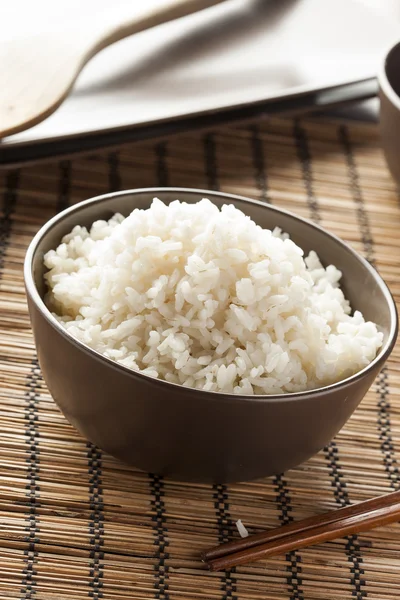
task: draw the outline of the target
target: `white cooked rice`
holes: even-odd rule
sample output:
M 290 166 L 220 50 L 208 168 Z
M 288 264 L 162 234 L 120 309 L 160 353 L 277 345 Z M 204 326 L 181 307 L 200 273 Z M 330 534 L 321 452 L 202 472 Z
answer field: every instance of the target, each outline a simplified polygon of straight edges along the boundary
M 96 221 L 89 231 L 77 225 L 58 247 L 45 255 L 46 279 L 49 288 L 46 303 L 69 333 L 93 349 L 125 366 L 150 376 L 197 389 L 240 394 L 280 394 L 318 388 L 340 380 L 362 369 L 374 359 L 383 337 L 374 323 L 366 321 L 358 310 L 352 316 L 350 306 L 339 286 L 340 272 L 333 264 L 324 269 L 315 252 L 303 259 L 303 251 L 279 230 L 264 230 L 232 205 L 226 205 L 220 210 L 206 198 L 193 205 L 175 201 L 167 206 L 156 198 L 148 210 L 135 209 L 127 219 L 117 214 L 108 221 Z

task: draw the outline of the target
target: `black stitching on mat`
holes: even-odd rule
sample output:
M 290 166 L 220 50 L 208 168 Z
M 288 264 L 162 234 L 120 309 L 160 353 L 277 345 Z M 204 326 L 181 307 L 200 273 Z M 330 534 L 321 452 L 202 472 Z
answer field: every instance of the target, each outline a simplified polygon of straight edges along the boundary
M 12 224 L 12 216 L 14 212 L 17 200 L 17 194 L 19 183 L 20 174 L 18 170 L 8 171 L 6 178 L 6 187 L 3 199 L 2 210 L 2 215 L 0 221 L 0 271 L 3 267 L 4 257 L 9 244 L 9 240 Z
M 266 163 L 264 150 L 259 128 L 257 124 L 248 128 L 251 135 L 251 141 L 252 159 L 256 186 L 259 192 L 259 199 L 266 203 L 270 203 L 270 199 L 268 196 L 268 186 L 266 170 Z
M 364 589 L 366 584 L 364 577 L 363 561 L 360 544 L 357 535 L 346 536 L 346 552 L 348 560 L 350 564 L 351 582 L 353 587 L 352 596 L 360 600 L 367 597 L 367 591 Z M 340 507 L 343 507 L 350 504 L 346 483 L 343 477 L 343 473 L 339 461 L 339 455 L 337 445 L 333 440 L 323 451 L 327 460 L 332 480 L 331 484 L 333 489 L 335 500 Z
M 302 589 L 302 576 L 301 557 L 296 551 L 292 551 L 286 554 L 286 558 L 287 564 L 286 568 L 288 575 L 286 579 L 289 591 L 290 591 L 290 600 L 304 600 L 304 595 Z M 276 490 L 276 502 L 280 511 L 279 518 L 281 525 L 285 525 L 291 522 L 293 518 L 291 514 L 292 510 L 289 489 L 282 474 L 274 476 L 274 482 Z
M 395 453 L 391 428 L 390 412 L 391 410 L 387 368 L 383 367 L 375 382 L 378 399 L 378 410 L 377 423 L 379 434 L 381 453 L 382 451 L 384 467 L 390 482 L 392 488 L 397 490 L 399 479 L 399 467 Z M 357 210 L 357 214 L 365 256 L 370 263 L 375 266 L 374 244 L 367 211 L 365 207 L 356 164 L 348 131 L 346 126 L 340 126 L 338 134 L 339 138 L 344 150 L 351 183 L 351 190 Z
M 121 178 L 119 170 L 119 155 L 118 151 L 113 151 L 108 154 L 109 174 L 109 191 L 112 192 L 119 191 L 121 188 Z
M 71 161 L 67 160 L 59 161 L 59 168 L 60 172 L 59 183 L 58 197 L 57 206 L 57 213 L 65 209 L 69 206 L 71 185 Z
M 161 142 L 155 146 L 156 160 L 156 168 L 158 183 L 159 186 L 163 187 L 167 187 L 169 184 L 169 179 L 167 161 L 167 143 Z
M 214 506 L 215 510 L 218 528 L 218 540 L 221 544 L 230 540 L 230 528 L 232 520 L 230 514 L 229 499 L 227 486 L 223 484 L 214 484 L 213 489 Z M 219 190 L 218 172 L 217 163 L 215 138 L 213 134 L 209 133 L 204 136 L 204 153 L 207 187 L 212 190 Z M 221 585 L 224 600 L 236 600 L 236 593 L 237 589 L 235 573 L 236 569 L 226 570 L 222 576 Z
M 150 482 L 150 488 L 153 498 L 151 501 L 151 505 L 154 511 L 152 518 L 155 535 L 154 544 L 156 548 L 155 556 L 156 560 L 154 568 L 155 574 L 155 581 L 154 586 L 155 592 L 155 598 L 165 600 L 169 600 L 169 567 L 167 563 L 169 557 L 168 548 L 169 544 L 167 534 L 164 495 L 165 495 L 163 478 L 157 475 L 149 474 Z
M 21 600 L 28 600 L 34 598 L 36 591 L 36 570 L 37 558 L 36 543 L 38 543 L 39 526 L 37 516 L 37 510 L 39 506 L 39 457 L 37 421 L 38 382 L 41 378 L 40 370 L 36 358 L 31 363 L 31 369 L 26 381 L 25 404 L 24 410 L 25 430 L 27 481 L 25 492 L 27 507 L 27 513 L 25 519 L 25 535 L 24 540 L 27 544 L 24 553 L 24 567 L 22 571 L 21 591 Z M 0 269 L 3 269 L 4 257 L 9 244 L 12 224 L 12 216 L 17 203 L 20 174 L 18 170 L 7 172 L 6 181 L 6 188 L 3 206 L 3 215 L 0 222 Z
M 40 496 L 40 464 L 39 433 L 37 425 L 38 418 L 37 409 L 37 404 L 39 400 L 38 391 L 41 379 L 41 374 L 38 362 L 36 358 L 31 363 L 31 369 L 26 382 L 27 389 L 25 396 L 26 403 L 24 412 L 25 426 L 25 439 L 27 447 L 27 456 L 26 461 L 28 482 L 25 487 L 28 509 L 28 513 L 25 519 L 26 524 L 25 529 L 26 535 L 24 540 L 28 545 L 24 552 L 24 565 L 21 590 L 21 600 L 26 600 L 36 597 L 36 577 L 37 573 L 35 567 L 37 563 L 38 554 L 35 545 L 40 542 L 39 537 L 40 529 L 37 511 L 40 506 L 39 500 Z
M 232 521 L 229 508 L 229 500 L 227 486 L 223 484 L 215 484 L 213 487 L 214 506 L 216 514 L 218 529 L 218 541 L 220 545 L 231 540 L 230 532 Z M 237 587 L 236 578 L 234 575 L 236 572 L 236 567 L 229 570 L 225 570 L 224 574 L 222 575 L 221 588 L 224 600 L 237 600 Z
M 87 442 L 87 458 L 89 478 L 89 505 L 90 509 L 89 524 L 90 561 L 89 565 L 90 589 L 88 595 L 96 600 L 103 597 L 103 592 L 104 556 L 102 548 L 104 541 L 104 511 L 102 481 L 102 454 L 100 450 L 90 442 Z
M 357 212 L 357 216 L 361 237 L 366 259 L 374 266 L 374 253 L 372 236 L 370 227 L 368 214 L 365 208 L 356 165 L 351 144 L 346 126 L 341 126 L 338 133 L 339 139 L 342 145 L 344 152 L 350 180 L 350 187 Z
M 379 374 L 375 382 L 376 388 L 376 392 L 378 396 L 378 416 L 377 420 L 381 451 L 383 455 L 384 468 L 389 479 L 391 487 L 395 490 L 398 490 L 399 474 L 399 468 L 395 453 L 391 428 L 390 412 L 391 410 L 389 386 L 388 385 L 388 374 L 387 369 L 385 366 Z
M 314 186 L 312 170 L 312 158 L 308 141 L 307 133 L 297 120 L 294 126 L 294 132 L 298 153 L 298 157 L 302 165 L 303 179 L 307 194 L 307 201 L 312 218 L 315 222 L 320 223 L 321 219 L 320 211 L 317 198 L 314 190 Z M 361 577 L 363 575 L 362 564 L 363 563 L 358 536 L 348 536 L 345 549 L 347 557 L 350 564 L 351 582 L 353 587 L 352 596 L 360 600 L 368 595 L 363 587 L 366 581 Z M 335 499 L 341 507 L 350 503 L 349 498 L 339 461 L 338 451 L 335 442 L 331 442 L 324 450 L 326 459 L 328 463 L 330 475 L 333 479 L 332 484 Z
M 300 121 L 295 121 L 293 130 L 296 146 L 298 158 L 302 168 L 303 180 L 307 194 L 307 202 L 311 213 L 311 217 L 316 223 L 320 223 L 321 219 L 320 211 L 314 190 L 312 171 L 312 160 L 310 151 L 306 132 L 299 122 Z

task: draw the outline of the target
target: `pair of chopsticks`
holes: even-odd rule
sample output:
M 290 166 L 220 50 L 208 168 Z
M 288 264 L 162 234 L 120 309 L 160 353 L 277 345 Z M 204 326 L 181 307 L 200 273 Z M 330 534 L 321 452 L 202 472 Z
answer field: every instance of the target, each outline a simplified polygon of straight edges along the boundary
M 277 528 L 218 546 L 205 552 L 202 557 L 212 571 L 218 571 L 230 569 L 234 567 L 288 552 L 327 541 L 365 531 L 392 523 L 400 520 L 400 490 L 370 500 L 312 517 Z

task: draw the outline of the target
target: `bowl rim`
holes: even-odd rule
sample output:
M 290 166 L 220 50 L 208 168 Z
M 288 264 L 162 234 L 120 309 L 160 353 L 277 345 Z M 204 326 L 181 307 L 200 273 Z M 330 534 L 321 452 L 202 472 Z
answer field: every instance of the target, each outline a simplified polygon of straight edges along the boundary
M 138 188 L 103 194 L 77 203 L 56 214 L 42 226 L 32 239 L 26 252 L 24 263 L 24 281 L 27 294 L 46 321 L 60 334 L 71 343 L 95 359 L 107 366 L 132 377 L 142 379 L 149 383 L 163 387 L 167 386 L 171 389 L 175 388 L 177 392 L 194 393 L 198 394 L 206 399 L 215 396 L 216 399 L 240 402 L 280 402 L 314 398 L 345 387 L 364 378 L 370 371 L 384 363 L 390 354 L 396 342 L 398 330 L 398 316 L 395 302 L 388 286 L 373 266 L 341 239 L 310 220 L 301 217 L 291 212 L 263 202 L 238 195 L 203 189 L 176 187 L 153 187 L 151 188 Z M 274 212 L 286 215 L 308 226 L 319 230 L 322 234 L 331 238 L 347 252 L 357 259 L 371 274 L 377 282 L 385 297 L 390 311 L 390 327 L 385 345 L 380 349 L 376 357 L 365 367 L 351 376 L 326 386 L 304 391 L 270 395 L 264 394 L 245 395 L 203 390 L 188 387 L 149 376 L 129 368 L 107 357 L 75 338 L 60 324 L 47 307 L 40 295 L 34 281 L 33 272 L 33 259 L 40 243 L 53 228 L 67 217 L 92 204 L 100 204 L 119 196 L 134 196 L 143 193 L 156 196 L 166 192 L 176 194 L 192 194 L 203 198 L 209 195 L 217 196 L 223 199 L 244 201 Z
M 400 40 L 395 43 L 390 45 L 388 49 L 385 51 L 383 60 L 379 69 L 377 78 L 379 83 L 379 86 L 381 90 L 392 104 L 400 111 L 400 96 L 395 91 L 388 76 L 387 70 L 389 61 L 391 57 L 396 51 L 400 52 Z

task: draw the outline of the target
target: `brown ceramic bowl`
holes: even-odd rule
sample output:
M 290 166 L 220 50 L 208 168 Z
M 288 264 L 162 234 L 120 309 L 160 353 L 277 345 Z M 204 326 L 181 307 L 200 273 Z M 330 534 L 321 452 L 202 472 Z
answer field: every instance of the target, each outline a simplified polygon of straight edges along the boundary
M 108 194 L 73 206 L 52 219 L 39 231 L 28 249 L 25 264 L 25 280 L 31 320 L 41 368 L 51 394 L 69 421 L 87 438 L 111 454 L 144 470 L 180 479 L 204 482 L 228 482 L 252 479 L 279 473 L 304 461 L 325 446 L 341 428 L 360 402 L 393 348 L 397 331 L 396 308 L 388 288 L 374 269 L 340 240 L 309 222 L 271 206 L 236 196 L 202 190 L 155 188 Z M 43 303 L 43 254 L 58 245 L 62 237 L 77 224 L 88 226 L 98 218 L 107 219 L 117 212 L 127 215 L 136 207 L 147 208 L 155 195 L 167 203 L 175 199 L 193 203 L 206 196 L 217 205 L 232 203 L 266 229 L 278 226 L 306 251 L 316 250 L 325 264 L 333 263 L 343 271 L 344 289 L 354 308 L 361 310 L 367 319 L 375 321 L 384 333 L 384 344 L 376 359 L 359 373 L 339 383 L 314 391 L 276 396 L 241 396 L 194 390 L 155 379 L 130 370 L 102 356 L 71 337 L 59 324 Z
M 383 148 L 388 165 L 392 175 L 399 185 L 400 183 L 400 42 L 390 49 L 385 58 L 384 63 L 378 77 L 379 85 L 380 105 L 380 125 Z

